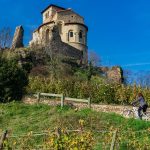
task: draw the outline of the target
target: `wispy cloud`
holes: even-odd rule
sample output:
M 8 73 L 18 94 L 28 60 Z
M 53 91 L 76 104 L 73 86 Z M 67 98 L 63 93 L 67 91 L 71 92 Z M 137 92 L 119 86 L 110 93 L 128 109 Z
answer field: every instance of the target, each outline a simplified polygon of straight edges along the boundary
M 137 63 L 129 64 L 121 65 L 122 67 L 126 67 L 139 66 L 150 65 L 150 62 L 145 62 L 143 63 Z

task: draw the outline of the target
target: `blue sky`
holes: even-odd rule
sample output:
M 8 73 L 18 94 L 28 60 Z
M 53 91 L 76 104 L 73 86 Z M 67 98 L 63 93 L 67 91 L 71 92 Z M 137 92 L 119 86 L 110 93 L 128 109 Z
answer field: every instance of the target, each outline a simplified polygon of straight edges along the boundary
M 150 70 L 150 8 L 150 0 L 0 0 L 0 28 L 5 27 L 3 26 L 11 27 L 14 32 L 16 26 L 23 25 L 25 33 L 24 41 L 26 45 L 31 38 L 31 32 L 39 26 L 42 22 L 42 18 L 40 12 L 46 7 L 50 4 L 55 4 L 67 8 L 71 8 L 82 16 L 84 16 L 86 25 L 89 27 L 88 38 L 88 43 L 89 51 L 93 51 L 97 53 L 100 57 L 103 65 L 121 65 L 124 69 L 136 71 L 143 70 Z

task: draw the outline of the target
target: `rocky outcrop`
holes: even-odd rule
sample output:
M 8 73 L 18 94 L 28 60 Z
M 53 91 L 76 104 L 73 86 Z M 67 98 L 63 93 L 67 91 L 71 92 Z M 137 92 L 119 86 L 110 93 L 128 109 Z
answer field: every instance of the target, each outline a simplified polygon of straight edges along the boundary
M 22 26 L 17 26 L 19 27 L 16 27 L 15 33 L 13 38 L 12 45 L 11 49 L 20 48 L 24 46 L 23 43 L 24 30 Z
M 101 67 L 100 70 L 101 70 L 104 75 L 105 73 L 105 75 L 109 81 L 117 83 L 123 83 L 123 72 L 122 68 L 118 66 L 115 66 L 111 68 L 107 67 Z
M 118 66 L 116 66 L 112 67 L 112 68 L 108 70 L 106 74 L 107 74 L 108 79 L 114 82 L 121 83 L 123 82 L 123 73 L 122 68 Z

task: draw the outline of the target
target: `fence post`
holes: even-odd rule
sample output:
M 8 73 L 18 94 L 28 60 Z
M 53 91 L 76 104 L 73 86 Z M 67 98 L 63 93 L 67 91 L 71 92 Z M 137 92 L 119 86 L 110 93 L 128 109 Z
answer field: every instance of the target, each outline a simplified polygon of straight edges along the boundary
M 88 107 L 91 108 L 91 98 L 89 96 L 88 101 Z
M 37 100 L 39 104 L 40 101 L 40 92 L 38 92 L 37 95 Z
M 64 94 L 62 94 L 61 99 L 61 108 L 63 108 L 64 104 Z
M 8 131 L 6 131 L 8 130 L 4 131 L 1 137 L 0 142 L 0 150 L 3 150 L 3 142 L 5 141 Z
M 110 150 L 114 150 L 116 141 L 117 131 L 116 129 L 113 134 L 111 145 Z

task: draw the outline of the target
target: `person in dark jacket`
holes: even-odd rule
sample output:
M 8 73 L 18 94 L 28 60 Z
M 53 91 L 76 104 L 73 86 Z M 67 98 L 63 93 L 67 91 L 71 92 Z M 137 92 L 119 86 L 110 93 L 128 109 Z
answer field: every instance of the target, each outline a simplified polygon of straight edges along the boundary
M 143 113 L 147 114 L 146 113 L 148 106 L 142 93 L 138 93 L 137 99 L 131 103 L 133 104 L 131 105 L 136 105 L 134 104 L 139 103 L 138 114 L 139 118 L 142 119 L 142 114 L 141 113 L 143 110 Z

